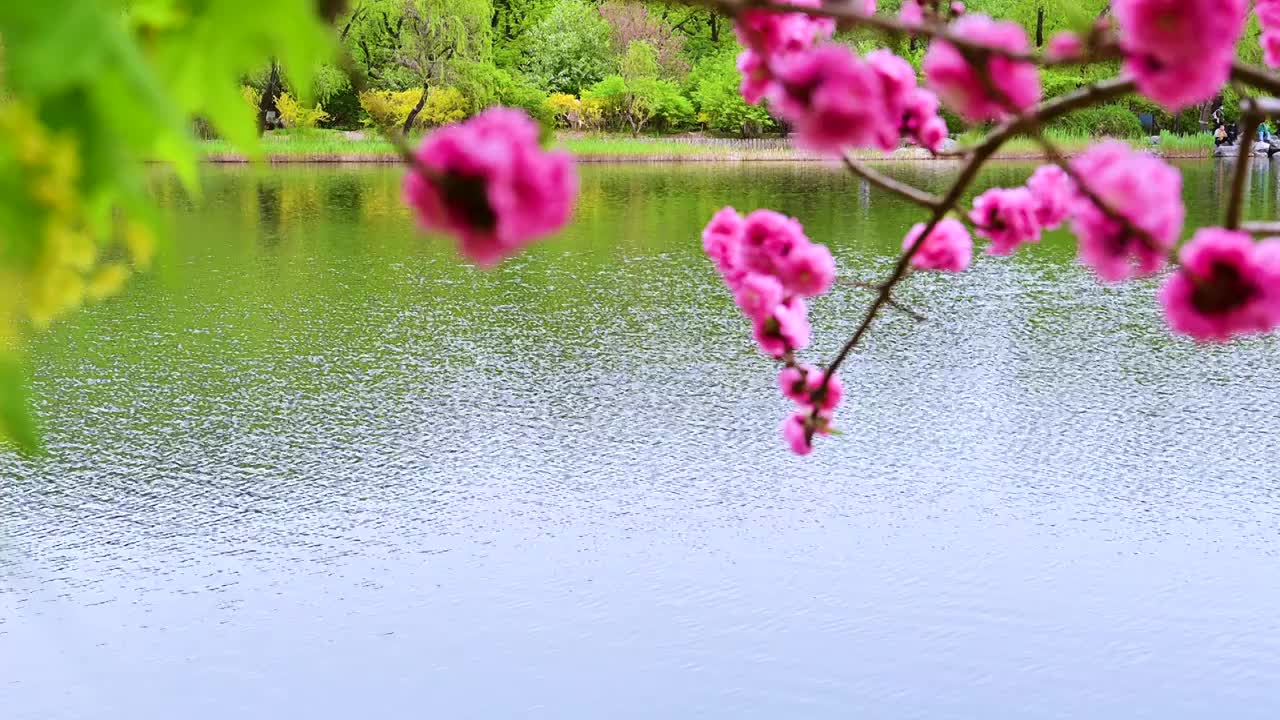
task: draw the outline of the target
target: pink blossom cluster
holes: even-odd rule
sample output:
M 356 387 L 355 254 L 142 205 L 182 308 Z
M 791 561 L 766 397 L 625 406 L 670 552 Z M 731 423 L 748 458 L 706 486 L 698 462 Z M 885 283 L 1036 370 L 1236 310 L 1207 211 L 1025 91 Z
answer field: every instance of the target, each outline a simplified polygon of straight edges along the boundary
M 780 380 L 784 394 L 802 406 L 784 428 L 784 434 L 796 453 L 806 452 L 814 434 L 829 434 L 831 416 L 843 392 L 837 377 L 826 380 L 820 371 L 796 363 L 794 353 L 808 346 L 811 333 L 806 300 L 827 293 L 834 281 L 836 269 L 830 250 L 809 240 L 798 220 L 765 208 L 743 216 L 730 206 L 714 215 L 702 233 L 703 248 L 734 296 L 735 302 L 752 324 L 755 340 L 763 353 L 787 363 Z M 797 441 L 794 428 L 802 429 Z
M 990 254 L 1007 254 L 1023 244 L 1039 241 L 1040 232 L 1068 221 L 1079 242 L 1079 259 L 1105 281 L 1114 282 L 1149 276 L 1164 268 L 1182 231 L 1186 211 L 1181 201 L 1182 183 L 1180 172 L 1152 155 L 1134 150 L 1119 141 L 1099 143 L 1070 162 L 1071 176 L 1053 164 L 1039 168 L 1023 188 L 989 190 L 976 199 L 970 217 L 981 235 L 991 240 Z M 1247 233 L 1208 227 L 1198 231 L 1179 254 L 1180 267 L 1163 285 L 1158 296 L 1172 329 L 1201 341 L 1224 341 L 1239 335 L 1269 332 L 1280 326 L 1280 237 L 1256 244 Z M 1073 175 L 1087 185 L 1087 192 L 1072 180 Z M 907 241 L 913 241 L 919 231 L 913 230 Z M 917 253 L 928 251 L 927 242 Z
M 956 273 L 961 272 L 968 268 L 972 259 L 973 243 L 971 235 L 963 223 L 953 218 L 945 218 L 936 224 L 921 243 L 920 238 L 927 226 L 922 223 L 913 226 L 903 240 L 903 250 L 908 251 L 919 243 L 911 259 L 912 267 L 923 270 L 933 270 Z
M 1032 63 L 993 53 L 986 57 L 985 68 L 974 66 L 963 52 L 949 41 L 939 39 L 932 43 L 923 61 L 923 69 L 928 83 L 946 105 L 971 122 L 1000 119 L 1034 106 L 1041 99 L 1042 89 L 1039 73 Z M 966 14 L 951 24 L 951 32 L 959 38 L 988 47 L 1012 53 L 1027 53 L 1030 49 L 1030 43 L 1023 28 L 1013 21 L 997 21 L 983 14 Z
M 934 151 L 940 148 L 948 131 L 938 112 L 938 100 L 931 91 L 918 87 L 914 70 L 908 62 L 887 51 L 876 51 L 863 58 L 843 45 L 821 43 L 832 36 L 834 26 L 829 19 L 811 17 L 803 13 L 753 9 L 740 13 L 735 29 L 746 49 L 737 62 L 743 77 L 741 89 L 744 98 L 753 104 L 768 99 L 771 109 L 794 127 L 799 146 L 834 155 L 852 147 L 894 150 L 904 137 Z M 791 4 L 800 7 L 817 7 L 817 0 L 791 0 Z M 862 9 L 867 14 L 875 11 L 875 2 L 866 2 Z
M 462 123 L 441 128 L 425 137 L 415 153 L 415 163 L 405 177 L 403 188 L 404 200 L 415 212 L 422 228 L 457 235 L 461 254 L 483 267 L 488 267 L 517 252 L 532 241 L 560 229 L 570 217 L 578 191 L 578 181 L 572 156 L 562 151 L 545 152 L 538 143 L 539 128 L 522 110 L 492 108 Z
M 1264 62 L 1269 66 L 1275 68 L 1280 66 L 1280 0 L 1256 0 L 1255 12 L 1262 30 L 1260 38 L 1260 43 L 1264 53 Z
M 1142 93 L 1173 112 L 1213 98 L 1228 80 L 1235 55 L 1235 47 L 1243 31 L 1247 10 L 1247 0 L 1113 0 L 1111 7 L 1119 28 L 1121 45 L 1125 53 L 1125 67 L 1135 80 Z
M 1161 286 L 1159 297 L 1169 323 L 1174 330 L 1203 342 L 1222 342 L 1238 335 L 1270 332 L 1280 325 L 1280 238 L 1256 243 L 1248 234 L 1219 228 L 1206 228 L 1198 231 L 1178 255 L 1182 267 Z
M 982 236 L 991 240 L 989 255 L 1008 255 L 1024 244 L 1039 242 L 1042 230 L 1053 229 L 1068 221 L 1079 242 L 1079 259 L 1105 281 L 1114 282 L 1153 274 L 1162 268 L 1181 231 L 1186 211 L 1181 200 L 1181 173 L 1151 154 L 1133 150 L 1122 142 L 1108 141 L 1096 145 L 1069 163 L 1074 176 L 1085 179 L 1088 191 L 1080 189 L 1066 172 L 1054 164 L 1040 167 L 1022 188 L 989 190 L 975 199 L 970 218 Z M 1095 199 L 1105 204 L 1110 213 L 1099 207 Z

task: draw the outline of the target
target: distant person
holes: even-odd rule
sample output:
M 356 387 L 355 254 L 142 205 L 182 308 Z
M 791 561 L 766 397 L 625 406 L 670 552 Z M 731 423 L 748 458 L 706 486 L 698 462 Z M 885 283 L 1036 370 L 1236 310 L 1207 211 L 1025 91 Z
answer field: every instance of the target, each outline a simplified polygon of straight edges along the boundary
M 1227 133 L 1224 125 L 1218 125 L 1214 133 L 1215 145 L 1220 146 L 1227 144 Z
M 1215 126 L 1225 126 L 1225 115 L 1223 105 L 1219 104 L 1214 110 L 1212 114 L 1212 121 Z
M 1273 135 L 1270 130 L 1267 122 L 1263 121 L 1258 127 L 1257 140 L 1259 143 L 1266 144 L 1270 144 Z

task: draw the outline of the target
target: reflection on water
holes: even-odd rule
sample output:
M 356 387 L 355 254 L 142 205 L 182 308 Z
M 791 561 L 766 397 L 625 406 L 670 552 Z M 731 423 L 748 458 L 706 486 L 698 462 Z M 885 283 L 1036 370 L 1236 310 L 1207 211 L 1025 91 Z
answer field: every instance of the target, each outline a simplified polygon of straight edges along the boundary
M 914 277 L 904 295 L 930 322 L 888 316 L 849 366 L 845 435 L 803 461 L 787 455 L 776 431 L 786 406 L 697 244 L 697 230 L 719 205 L 771 206 L 802 218 L 814 239 L 829 242 L 848 277 L 880 277 L 916 212 L 830 167 L 764 165 L 587 167 L 574 228 L 489 274 L 459 266 L 446 245 L 416 238 L 388 168 L 208 169 L 205 206 L 192 207 L 167 180 L 156 183 L 179 237 L 168 276 L 152 277 L 44 337 L 35 355 L 52 457 L 30 462 L 0 457 L 0 706 L 8 718 L 552 717 L 1271 718 L 1280 703 L 1280 622 L 1276 618 L 1280 373 L 1272 340 L 1201 349 L 1167 336 L 1152 297 L 1154 282 L 1104 288 L 1073 264 L 1071 243 L 1059 233 L 1014 259 L 984 259 L 962 277 Z M 833 352 L 869 298 L 845 286 L 815 304 L 816 349 Z M 1229 181 L 1230 164 L 1185 166 L 1190 219 L 1211 223 Z M 1276 216 L 1277 166 L 1262 161 L 1251 172 L 1250 217 Z M 938 191 L 954 167 L 895 165 L 892 172 Z M 1032 168 L 1005 164 L 987 172 L 985 184 L 1018 183 Z

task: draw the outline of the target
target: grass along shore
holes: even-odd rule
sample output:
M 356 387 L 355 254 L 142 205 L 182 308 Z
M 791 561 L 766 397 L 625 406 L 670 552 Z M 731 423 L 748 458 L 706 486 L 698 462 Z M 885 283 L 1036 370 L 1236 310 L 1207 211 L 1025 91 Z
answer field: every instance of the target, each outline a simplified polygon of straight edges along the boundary
M 826 159 L 819 155 L 797 150 L 784 138 L 737 139 L 698 136 L 646 137 L 635 138 L 623 135 L 560 134 L 552 143 L 573 153 L 583 162 L 688 162 L 801 161 Z M 301 162 L 397 162 L 396 150 L 390 143 L 371 132 L 345 132 L 332 130 L 272 131 L 263 138 L 265 160 L 275 163 Z M 1148 148 L 1169 158 L 1206 158 L 1212 155 L 1214 144 L 1210 135 L 1178 136 L 1164 133 L 1155 147 L 1145 138 L 1127 141 L 1137 147 Z M 238 163 L 247 162 L 247 158 L 222 140 L 206 140 L 199 143 L 206 161 Z M 1035 141 L 1029 138 L 1014 138 L 995 157 L 1006 159 L 1037 159 L 1043 156 Z M 858 157 L 869 160 L 928 160 L 932 157 L 920 148 L 904 147 L 890 154 L 873 151 L 856 151 Z M 1049 130 L 1046 135 L 1068 154 L 1080 151 L 1099 139 Z M 980 133 L 971 131 L 954 138 L 961 147 L 971 145 L 980 139 Z

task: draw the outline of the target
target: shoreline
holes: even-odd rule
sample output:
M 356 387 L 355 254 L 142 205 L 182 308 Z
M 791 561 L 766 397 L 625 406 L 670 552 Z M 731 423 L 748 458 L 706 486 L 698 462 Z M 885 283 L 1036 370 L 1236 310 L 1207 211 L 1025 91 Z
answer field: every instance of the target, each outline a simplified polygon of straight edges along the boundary
M 792 156 L 693 154 L 678 155 L 672 154 L 641 155 L 637 154 L 575 154 L 576 161 L 585 164 L 658 164 L 713 163 L 732 164 L 755 163 L 808 163 L 839 162 L 837 158 L 818 157 L 797 154 Z M 267 164 L 351 164 L 384 165 L 399 164 L 400 158 L 394 153 L 376 154 L 309 153 L 277 153 L 264 156 L 260 161 Z M 913 154 L 858 157 L 862 161 L 886 163 L 957 162 L 963 158 L 938 158 L 923 154 Z M 251 164 L 255 162 L 240 153 L 205 153 L 201 159 L 201 163 L 221 165 Z M 1046 159 L 1042 153 L 997 153 L 991 159 L 998 161 L 1041 161 Z M 1210 155 L 1191 152 L 1161 153 L 1153 151 L 1159 157 L 1169 160 L 1216 159 Z M 1075 156 L 1078 152 L 1065 152 L 1066 157 Z

